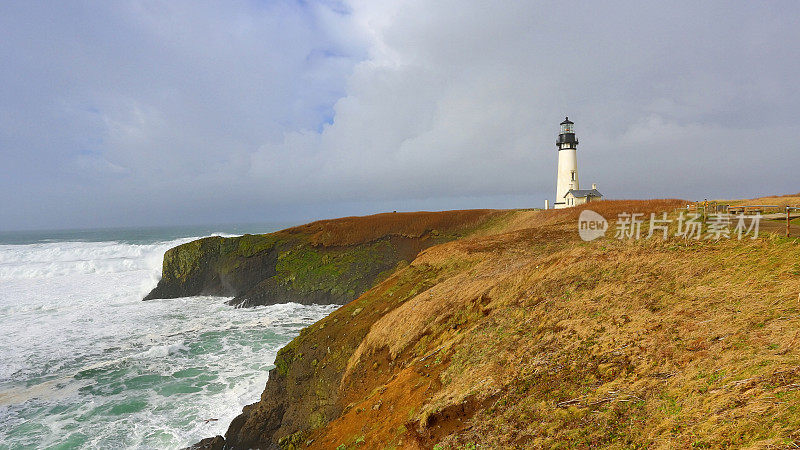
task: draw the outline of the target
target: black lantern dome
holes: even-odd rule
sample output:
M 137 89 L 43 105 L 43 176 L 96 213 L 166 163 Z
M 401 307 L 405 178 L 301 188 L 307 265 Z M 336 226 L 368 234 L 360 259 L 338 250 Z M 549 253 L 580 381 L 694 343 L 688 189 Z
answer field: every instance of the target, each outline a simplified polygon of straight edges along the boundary
M 578 141 L 575 136 L 573 124 L 572 120 L 571 122 L 568 117 L 565 117 L 565 120 L 560 124 L 561 128 L 561 132 L 557 139 L 556 144 L 559 149 L 572 148 L 576 148 Z

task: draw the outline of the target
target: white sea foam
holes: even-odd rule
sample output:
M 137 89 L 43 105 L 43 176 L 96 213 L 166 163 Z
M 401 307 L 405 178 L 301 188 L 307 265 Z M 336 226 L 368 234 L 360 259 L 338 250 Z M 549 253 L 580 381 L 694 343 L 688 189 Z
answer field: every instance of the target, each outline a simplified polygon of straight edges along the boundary
M 23 245 L 0 245 L 0 280 L 23 278 L 43 278 L 81 274 L 105 274 L 157 269 L 160 267 L 160 261 L 166 249 L 192 239 L 183 239 L 173 241 L 142 245 L 113 242 L 64 242 Z
M 177 448 L 204 437 L 223 433 L 231 419 L 241 411 L 241 407 L 258 399 L 277 350 L 298 333 L 301 327 L 327 315 L 334 307 L 288 304 L 246 309 L 229 308 L 221 298 L 200 297 L 142 302 L 142 298 L 159 279 L 163 253 L 169 248 L 194 238 L 187 238 L 147 244 L 116 242 L 50 242 L 26 245 L 0 245 L 0 437 L 0 441 L 14 446 L 52 446 L 75 434 L 90 436 L 76 446 L 95 448 L 118 446 L 137 448 Z M 220 420 L 205 424 L 210 417 Z M 24 424 L 37 423 L 34 429 Z
M 182 342 L 181 343 L 158 345 L 152 347 L 146 351 L 135 355 L 135 357 L 142 358 L 154 358 L 165 357 L 176 354 L 180 352 L 185 352 L 189 350 Z

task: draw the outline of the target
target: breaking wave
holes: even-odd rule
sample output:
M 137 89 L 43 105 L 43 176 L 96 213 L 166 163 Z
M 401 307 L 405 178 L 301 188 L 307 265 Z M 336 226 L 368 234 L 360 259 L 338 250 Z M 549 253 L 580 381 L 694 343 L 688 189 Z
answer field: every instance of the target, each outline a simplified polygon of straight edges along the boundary
M 182 448 L 206 436 L 224 433 L 228 423 L 245 405 L 258 399 L 277 350 L 298 334 L 301 328 L 329 314 L 336 306 L 309 306 L 286 304 L 239 310 L 225 305 L 222 298 L 198 297 L 142 302 L 143 296 L 158 283 L 163 255 L 169 248 L 196 238 L 187 237 L 127 243 L 124 239 L 100 241 L 40 241 L 28 244 L 0 245 L 0 327 L 3 331 L 0 350 L 0 447 L 46 447 L 69 442 L 74 447 Z

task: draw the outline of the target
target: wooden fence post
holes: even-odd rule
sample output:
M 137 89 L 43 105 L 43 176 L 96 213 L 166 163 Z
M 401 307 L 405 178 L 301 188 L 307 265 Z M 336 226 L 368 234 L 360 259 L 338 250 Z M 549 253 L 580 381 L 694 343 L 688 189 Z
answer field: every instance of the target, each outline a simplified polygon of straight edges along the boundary
M 786 237 L 789 237 L 790 235 L 790 209 L 787 205 L 786 210 Z

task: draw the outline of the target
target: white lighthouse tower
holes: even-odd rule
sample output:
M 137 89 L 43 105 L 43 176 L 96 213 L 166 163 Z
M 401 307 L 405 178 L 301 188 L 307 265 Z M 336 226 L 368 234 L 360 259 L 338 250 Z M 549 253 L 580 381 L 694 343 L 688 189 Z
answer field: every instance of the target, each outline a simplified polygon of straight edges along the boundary
M 558 149 L 558 161 L 556 195 L 554 208 L 559 209 L 578 205 L 603 198 L 601 193 L 596 189 L 596 185 L 592 184 L 592 189 L 586 190 L 580 190 L 577 166 L 577 156 L 576 152 L 578 143 L 573 127 L 574 123 L 567 118 L 560 124 L 561 128 L 560 133 L 556 141 L 556 145 Z
M 579 190 L 579 183 L 577 167 L 577 155 L 576 153 L 578 142 L 574 132 L 573 122 L 567 118 L 560 124 L 561 128 L 556 144 L 558 151 L 558 159 L 557 180 L 556 195 L 554 206 L 557 209 L 572 206 L 566 204 L 565 196 L 571 190 Z

